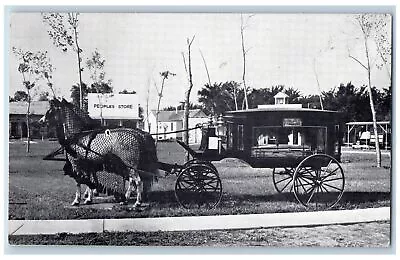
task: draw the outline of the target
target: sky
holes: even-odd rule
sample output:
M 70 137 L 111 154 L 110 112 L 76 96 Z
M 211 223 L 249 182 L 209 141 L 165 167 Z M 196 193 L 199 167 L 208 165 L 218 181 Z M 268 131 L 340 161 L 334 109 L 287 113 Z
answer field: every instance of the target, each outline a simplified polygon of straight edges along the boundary
M 136 91 L 139 96 L 140 104 L 144 106 L 150 88 L 150 108 L 156 108 L 158 98 L 156 87 L 160 88 L 162 79 L 159 72 L 169 70 L 177 75 L 166 79 L 161 107 L 175 106 L 184 100 L 184 92 L 189 86 L 182 56 L 183 51 L 187 58 L 187 39 L 194 37 L 191 52 L 193 81 L 194 85 L 191 96 L 191 102 L 197 103 L 197 93 L 208 81 L 200 50 L 204 57 L 210 74 L 211 82 L 242 81 L 243 63 L 240 29 L 241 17 L 239 13 L 174 13 L 81 13 L 79 17 L 79 40 L 84 63 L 96 49 L 106 60 L 105 68 L 106 78 L 111 80 L 115 93 L 124 89 Z M 317 75 L 322 91 L 327 91 L 340 84 L 351 82 L 356 86 L 367 84 L 366 70 L 349 57 L 349 52 L 363 62 L 366 60 L 360 35 L 360 30 L 355 26 L 353 16 L 346 14 L 265 14 L 258 13 L 253 16 L 243 14 L 246 27 L 244 33 L 245 46 L 248 51 L 246 57 L 246 84 L 253 88 L 261 88 L 279 85 L 296 88 L 304 95 L 318 94 Z M 59 96 L 69 99 L 71 86 L 79 81 L 76 53 L 69 51 L 65 53 L 55 47 L 47 32 L 48 27 L 44 24 L 40 13 L 13 13 L 11 16 L 9 46 L 34 51 L 47 51 L 55 70 L 53 74 L 53 82 Z M 10 51 L 9 62 L 10 79 L 9 95 L 13 95 L 15 91 L 23 89 L 21 76 L 17 71 L 18 61 Z M 380 89 L 390 85 L 390 80 L 385 70 L 380 70 L 374 67 L 372 75 L 372 84 Z M 84 82 L 90 82 L 90 73 L 86 68 L 82 74 Z M 39 89 L 48 90 L 44 84 Z

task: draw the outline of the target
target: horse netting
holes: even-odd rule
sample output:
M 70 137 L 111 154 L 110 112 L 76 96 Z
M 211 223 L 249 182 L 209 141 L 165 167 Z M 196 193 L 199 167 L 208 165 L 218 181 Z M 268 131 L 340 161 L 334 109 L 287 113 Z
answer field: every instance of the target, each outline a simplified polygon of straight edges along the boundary
M 137 129 L 118 128 L 114 129 L 105 129 L 101 127 L 85 113 L 64 100 L 61 107 L 64 115 L 63 130 L 65 138 L 65 147 L 72 165 L 72 171 L 66 171 L 66 174 L 71 176 L 92 188 L 96 188 L 101 192 L 113 195 L 117 197 L 123 197 L 125 190 L 125 180 L 128 177 L 130 169 L 138 169 L 148 172 L 153 172 L 158 168 L 157 157 L 154 140 L 148 133 Z M 153 178 L 148 175 L 142 176 L 145 189 L 150 189 Z

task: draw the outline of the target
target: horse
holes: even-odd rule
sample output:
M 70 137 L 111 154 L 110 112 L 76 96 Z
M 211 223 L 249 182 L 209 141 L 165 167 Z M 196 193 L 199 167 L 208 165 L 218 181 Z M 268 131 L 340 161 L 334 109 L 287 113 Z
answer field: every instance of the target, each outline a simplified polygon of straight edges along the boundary
M 158 176 L 158 162 L 154 140 L 151 135 L 138 129 L 123 128 L 111 129 L 106 129 L 101 127 L 85 113 L 68 102 L 64 98 L 61 102 L 56 99 L 50 100 L 50 108 L 46 113 L 42 121 L 46 121 L 50 125 L 55 125 L 58 141 L 65 149 L 67 156 L 67 162 L 64 168 L 64 172 L 75 179 L 77 183 L 77 188 L 75 198 L 72 205 L 80 205 L 81 195 L 80 185 L 85 184 L 92 189 L 99 187 L 99 177 L 105 178 L 97 173 L 102 171 L 110 174 L 106 175 L 106 179 L 112 173 L 122 177 L 123 181 L 128 181 L 128 187 L 123 197 L 119 197 L 126 204 L 131 194 L 133 187 L 136 187 L 136 200 L 134 207 L 140 206 L 142 201 L 143 185 L 143 178 L 140 173 L 146 173 L 147 176 Z M 90 203 L 92 199 L 92 191 L 90 191 L 84 203 Z
M 158 180 L 157 179 L 158 174 L 159 176 L 158 165 L 152 162 L 158 161 L 156 148 L 154 142 L 154 140 L 150 134 L 139 129 L 131 129 L 145 139 L 145 156 L 141 156 L 140 169 L 145 171 L 139 172 L 141 178 L 142 178 L 144 186 L 143 193 L 143 197 L 146 201 L 149 192 L 151 189 L 154 180 Z M 101 126 L 100 122 L 92 119 L 89 115 L 78 107 L 70 103 L 63 99 L 61 103 L 73 111 L 73 114 L 77 116 L 76 118 L 78 122 L 73 121 L 69 121 L 69 124 L 79 124 L 79 127 L 69 126 L 71 134 L 79 134 L 72 132 L 77 129 L 83 128 L 83 130 L 95 130 L 101 129 L 105 130 L 105 128 Z M 88 195 L 92 194 L 96 194 L 97 190 L 98 189 L 94 189 L 90 194 L 91 190 L 88 186 L 84 194 L 86 199 L 84 204 L 91 203 L 91 197 Z M 156 176 L 147 174 L 156 172 L 157 174 Z M 71 114 L 66 114 L 67 118 Z M 67 167 L 64 167 L 64 173 Z M 69 172 L 65 173 L 70 176 Z M 143 160 L 147 157 L 147 161 Z

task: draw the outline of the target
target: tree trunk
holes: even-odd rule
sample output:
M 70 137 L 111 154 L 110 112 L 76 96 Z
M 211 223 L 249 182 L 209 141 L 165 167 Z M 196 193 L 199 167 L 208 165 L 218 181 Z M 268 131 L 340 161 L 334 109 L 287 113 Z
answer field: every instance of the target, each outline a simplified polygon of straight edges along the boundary
M 83 109 L 83 101 L 82 84 L 82 78 L 81 71 L 82 73 L 81 66 L 80 50 L 78 42 L 77 29 L 76 27 L 72 27 L 74 28 L 75 40 L 75 42 L 77 50 L 78 65 L 79 73 L 80 91 L 80 108 Z
M 316 68 L 316 60 L 314 57 L 313 64 L 314 74 L 316 79 L 319 93 L 319 99 L 322 111 L 323 110 L 324 110 L 322 99 L 322 92 L 320 86 L 319 80 Z
M 371 84 L 371 67 L 370 63 L 369 52 L 366 34 L 364 32 L 364 41 L 367 60 L 367 64 L 368 82 L 368 90 L 370 105 L 373 123 L 373 127 L 375 139 L 375 145 L 377 161 L 377 167 L 380 168 L 381 166 L 381 153 L 379 145 L 379 138 L 377 129 L 376 112 L 374 106 L 372 91 Z
M 146 104 L 146 118 L 148 127 L 148 131 L 149 133 L 151 132 L 151 128 L 149 120 L 149 103 L 150 87 L 150 79 L 148 79 L 147 91 Z
M 238 110 L 237 96 L 236 93 L 236 84 L 234 84 L 234 93 L 233 91 L 234 96 L 235 108 L 235 110 Z
M 31 100 L 29 90 L 28 88 L 28 104 L 26 118 L 27 134 L 27 139 L 26 152 L 29 153 L 30 151 L 30 110 Z
M 189 130 L 189 108 L 190 92 L 188 91 L 186 91 L 185 96 L 184 113 L 183 127 L 186 131 L 183 132 L 183 140 L 185 144 L 189 144 L 189 134 L 187 130 L 188 128 Z
M 241 14 L 241 41 L 242 45 L 243 63 L 243 70 L 242 79 L 244 87 L 244 95 L 245 109 L 247 109 L 249 108 L 248 101 L 247 92 L 247 88 L 245 79 L 246 65 L 246 53 L 244 41 L 244 28 L 243 21 L 243 17 Z
M 157 94 L 159 95 L 157 107 L 156 116 L 156 138 L 155 143 L 157 146 L 158 140 L 158 135 L 159 131 L 158 130 L 159 128 L 158 123 L 159 123 L 158 121 L 160 109 L 160 105 L 163 91 L 165 79 L 165 76 L 163 76 L 161 89 L 159 93 Z
M 377 128 L 376 111 L 375 111 L 373 99 L 372 94 L 371 84 L 370 75 L 370 71 L 368 71 L 369 80 L 368 89 L 369 98 L 372 116 L 373 124 L 373 128 L 375 139 L 375 146 L 377 162 L 377 167 L 380 168 L 381 166 L 381 153 L 379 145 L 379 138 Z
M 183 127 L 185 131 L 183 133 L 183 140 L 185 144 L 189 145 L 189 131 L 188 133 L 189 126 L 188 128 L 189 122 L 189 110 L 190 94 L 193 87 L 192 75 L 191 66 L 191 45 L 193 41 L 195 36 L 194 35 L 192 39 L 189 43 L 189 39 L 187 39 L 188 51 L 188 71 L 189 85 L 187 91 L 186 90 L 185 95 L 184 114 Z M 186 152 L 186 160 L 189 161 L 189 152 Z

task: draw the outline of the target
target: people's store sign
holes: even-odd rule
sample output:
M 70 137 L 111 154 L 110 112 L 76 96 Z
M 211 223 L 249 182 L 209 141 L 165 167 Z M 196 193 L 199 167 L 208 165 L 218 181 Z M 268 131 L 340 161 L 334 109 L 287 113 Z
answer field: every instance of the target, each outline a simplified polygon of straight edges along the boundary
M 139 119 L 139 107 L 137 94 L 104 94 L 88 93 L 88 109 L 89 115 L 93 118 L 97 119 L 101 118 L 106 119 Z

